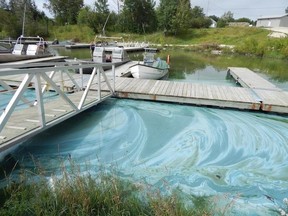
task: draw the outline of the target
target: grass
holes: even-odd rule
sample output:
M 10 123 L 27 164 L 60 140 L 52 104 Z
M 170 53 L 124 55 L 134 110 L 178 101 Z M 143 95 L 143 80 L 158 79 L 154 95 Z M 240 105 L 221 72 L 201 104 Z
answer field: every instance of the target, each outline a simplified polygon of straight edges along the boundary
M 48 178 L 44 175 L 43 169 L 39 169 L 39 172 L 35 173 L 28 171 L 22 170 L 17 183 L 11 181 L 1 193 L 2 202 L 0 202 L 0 215 L 62 215 L 156 215 L 160 216 L 164 215 L 168 216 L 205 215 L 212 215 L 212 209 L 208 197 L 195 197 L 191 196 L 184 199 L 179 190 L 169 191 L 160 191 L 147 184 L 141 183 L 134 183 L 116 176 L 112 173 L 102 172 L 96 177 L 87 172 L 84 176 L 79 168 L 71 161 L 71 169 L 69 170 L 62 166 L 62 173 L 61 177 L 53 175 Z
M 231 45 L 236 45 L 240 43 L 244 40 L 253 38 L 256 40 L 262 40 L 266 38 L 270 31 L 264 29 L 252 27 L 228 27 L 226 28 L 195 29 L 190 29 L 183 33 L 173 36 L 175 35 L 166 36 L 161 32 L 152 33 L 152 34 L 143 35 L 128 33 L 122 33 L 108 32 L 106 36 L 116 36 L 123 37 L 125 41 L 147 41 L 156 44 L 190 45 L 211 43 Z M 50 34 L 52 35 L 50 39 L 52 40 L 56 37 L 61 40 L 77 39 L 82 42 L 89 42 L 94 39 L 95 35 L 89 27 L 86 26 L 69 25 L 65 26 L 55 26 L 50 30 Z
M 190 29 L 180 34 L 176 35 L 165 36 L 162 32 L 158 32 L 150 34 L 144 35 L 125 33 L 108 32 L 106 36 L 116 36 L 123 37 L 125 41 L 141 41 L 149 42 L 153 44 L 158 44 L 162 46 L 169 45 L 179 46 L 180 45 L 185 45 L 189 49 L 193 51 L 210 51 L 215 49 L 230 53 L 263 57 L 286 59 L 288 58 L 288 39 L 284 38 L 268 38 L 270 31 L 261 28 L 251 27 L 227 27 L 225 28 L 195 29 Z M 94 40 L 95 35 L 91 29 L 86 26 L 69 25 L 60 27 L 54 26 L 50 32 L 53 32 L 50 40 L 54 40 L 55 37 L 59 40 L 72 40 L 76 42 L 84 42 L 89 43 Z M 220 47 L 221 44 L 234 46 L 234 49 Z
M 95 35 L 91 28 L 87 27 L 89 26 L 73 25 L 68 25 L 64 26 L 54 26 L 49 29 L 50 33 L 51 36 L 50 36 L 49 40 L 54 41 L 52 40 L 57 39 L 60 41 L 71 40 L 75 42 L 85 42 L 89 43 L 92 41 L 93 41 Z

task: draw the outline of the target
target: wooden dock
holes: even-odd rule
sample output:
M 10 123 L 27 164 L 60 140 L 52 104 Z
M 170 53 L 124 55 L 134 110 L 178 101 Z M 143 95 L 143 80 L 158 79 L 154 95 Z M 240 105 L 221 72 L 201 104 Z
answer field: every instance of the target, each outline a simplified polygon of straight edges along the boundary
M 254 93 L 249 89 L 238 87 L 232 87 L 212 85 L 196 84 L 192 83 L 160 80 L 152 80 L 128 78 L 116 78 L 116 82 L 115 89 L 117 97 L 122 98 L 139 99 L 146 100 L 159 101 L 186 104 L 209 106 L 225 108 L 230 108 L 252 110 L 260 110 L 261 104 L 255 97 Z
M 288 92 L 281 90 L 271 83 L 259 76 L 255 73 L 246 68 L 229 68 L 228 72 L 232 75 L 231 72 L 237 72 L 237 78 L 235 74 L 236 79 L 245 87 L 232 87 L 181 82 L 162 80 L 151 80 L 127 78 L 117 77 L 115 87 L 116 96 L 120 98 L 126 98 L 148 100 L 197 105 L 209 106 L 227 108 L 263 111 L 284 114 L 288 114 Z

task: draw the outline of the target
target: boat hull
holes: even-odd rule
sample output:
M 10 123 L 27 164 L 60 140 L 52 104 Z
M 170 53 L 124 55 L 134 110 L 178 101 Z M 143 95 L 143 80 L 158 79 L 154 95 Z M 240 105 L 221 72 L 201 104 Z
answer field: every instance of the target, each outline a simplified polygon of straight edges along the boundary
M 131 67 L 130 66 L 131 73 L 134 78 L 145 79 L 151 79 L 155 80 L 162 79 L 166 78 L 168 75 L 168 68 L 163 69 L 157 68 L 150 66 L 142 64 L 138 64 Z
M 0 63 L 16 62 L 19 61 L 35 59 L 40 58 L 45 58 L 54 56 L 52 54 L 42 55 L 14 55 L 10 53 L 1 53 L 0 56 Z

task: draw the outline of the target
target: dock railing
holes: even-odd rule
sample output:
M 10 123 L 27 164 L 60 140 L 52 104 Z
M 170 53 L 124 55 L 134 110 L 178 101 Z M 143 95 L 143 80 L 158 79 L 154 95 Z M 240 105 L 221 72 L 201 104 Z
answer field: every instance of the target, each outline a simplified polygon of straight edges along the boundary
M 107 98 L 113 95 L 115 91 L 115 67 L 112 63 L 113 76 L 108 78 L 103 69 L 103 64 L 90 63 L 88 64 L 82 64 L 78 62 L 60 63 L 47 62 L 43 63 L 19 65 L 0 65 L 0 109 L 2 110 L 0 118 L 0 152 L 36 134 L 96 105 Z M 92 70 L 91 74 L 83 76 L 83 71 L 86 67 Z

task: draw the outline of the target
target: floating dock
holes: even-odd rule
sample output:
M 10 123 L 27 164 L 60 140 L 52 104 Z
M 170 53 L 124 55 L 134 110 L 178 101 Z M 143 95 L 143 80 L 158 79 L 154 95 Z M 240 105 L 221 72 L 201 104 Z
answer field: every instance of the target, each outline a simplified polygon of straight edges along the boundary
M 238 67 L 229 67 L 228 72 L 242 87 L 246 88 L 251 89 L 254 95 L 261 104 L 261 110 L 269 112 L 284 113 L 288 114 L 288 92 L 284 91 L 260 76 L 256 73 L 246 68 Z
M 213 85 L 198 84 L 192 83 L 161 80 L 151 80 L 116 77 L 115 93 L 117 97 L 122 98 L 138 99 L 158 101 L 187 104 L 209 106 L 227 108 L 262 111 L 283 114 L 288 114 L 288 92 L 282 90 L 247 68 L 232 68 L 232 67 L 227 70 L 243 87 L 232 87 Z
M 151 80 L 128 78 L 116 78 L 115 92 L 117 97 L 122 98 L 137 99 L 157 101 L 170 102 L 174 103 L 187 104 L 209 106 L 225 108 L 230 108 L 252 110 L 260 110 L 261 104 L 254 96 L 253 92 L 249 89 L 238 87 L 232 87 L 212 85 L 197 84 L 193 83 L 159 80 Z
M 256 73 L 247 68 L 235 67 L 229 67 L 228 69 L 228 73 L 243 87 L 247 88 L 258 89 L 270 90 L 275 91 L 283 91 L 277 87 L 273 84 L 260 76 Z

